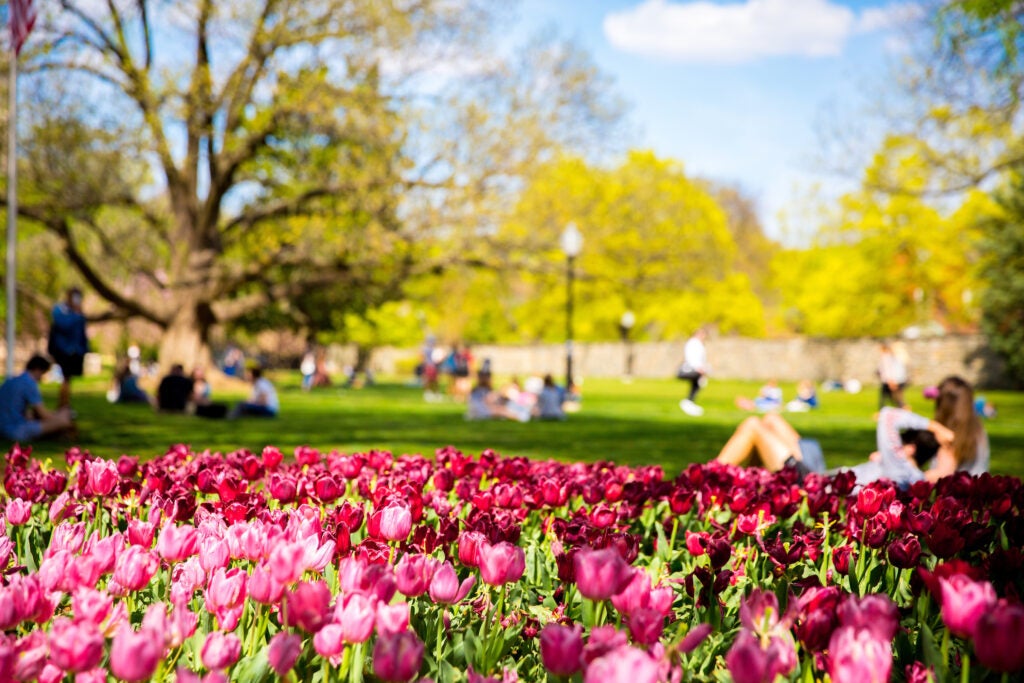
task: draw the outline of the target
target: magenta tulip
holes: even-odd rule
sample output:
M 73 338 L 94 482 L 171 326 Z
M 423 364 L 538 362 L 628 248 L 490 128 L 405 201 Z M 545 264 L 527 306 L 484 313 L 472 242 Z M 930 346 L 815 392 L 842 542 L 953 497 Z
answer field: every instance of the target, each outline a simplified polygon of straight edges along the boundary
M 417 597 L 427 592 L 437 566 L 437 561 L 430 557 L 420 554 L 406 554 L 399 561 L 395 567 L 395 572 L 397 591 L 409 598 Z
M 769 637 L 765 647 L 762 642 L 752 631 L 742 628 L 725 658 L 727 668 L 736 683 L 772 683 L 778 674 L 787 675 L 795 668 L 797 661 L 794 644 L 791 640 L 776 636 Z
M 330 606 L 331 594 L 326 584 L 321 581 L 308 582 L 300 581 L 292 590 L 284 594 L 287 621 L 288 625 L 294 625 L 309 633 L 315 633 L 330 620 Z
M 379 637 L 375 645 L 373 653 L 373 669 L 376 677 L 389 683 L 405 683 L 414 678 L 419 671 L 422 664 L 424 645 L 413 631 L 405 631 L 401 633 Z
M 375 621 L 375 626 L 379 635 L 390 635 L 408 630 L 410 619 L 410 606 L 408 602 L 399 602 L 392 605 L 386 605 L 382 603 L 378 603 L 376 610 Z
M 992 670 L 1004 673 L 1015 673 L 1024 671 L 1024 647 L 1022 647 L 1021 636 L 1024 632 L 1024 606 L 1001 601 L 981 617 L 974 626 L 974 649 L 980 663 Z
M 321 656 L 329 659 L 341 657 L 344 651 L 345 645 L 342 635 L 342 625 L 335 623 L 330 623 L 323 626 L 320 630 L 316 632 L 313 638 L 313 645 L 316 652 Z
M 159 561 L 154 554 L 140 546 L 133 545 L 124 550 L 118 555 L 113 574 L 113 580 L 125 590 L 134 592 L 140 590 L 147 585 L 159 568 Z
M 367 641 L 372 634 L 375 622 L 376 612 L 375 606 L 371 599 L 359 593 L 354 593 L 344 596 L 340 611 L 336 611 L 336 617 L 342 628 L 342 637 L 346 643 L 361 643 Z
M 979 619 L 997 603 L 997 596 L 992 585 L 985 581 L 975 581 L 964 574 L 955 574 L 947 578 L 939 578 L 941 588 L 942 600 L 942 619 L 953 634 L 966 638 L 974 638 L 974 631 Z
M 574 560 L 577 586 L 583 596 L 592 600 L 606 600 L 617 594 L 627 587 L 633 578 L 633 568 L 626 562 L 615 548 L 596 550 L 589 548 L 582 548 L 576 554 Z
M 460 535 L 458 543 L 458 551 L 459 561 L 464 565 L 470 567 L 477 567 L 479 564 L 479 550 L 482 545 L 487 543 L 487 539 L 482 533 L 474 531 L 466 531 Z
M 568 677 L 573 675 L 581 670 L 583 663 L 583 646 L 582 629 L 579 625 L 568 627 L 552 623 L 545 626 L 540 632 L 540 652 L 542 661 L 546 669 L 557 676 Z
M 26 524 L 31 517 L 32 504 L 19 498 L 12 498 L 7 501 L 5 509 L 5 515 L 8 522 L 13 526 L 20 526 Z

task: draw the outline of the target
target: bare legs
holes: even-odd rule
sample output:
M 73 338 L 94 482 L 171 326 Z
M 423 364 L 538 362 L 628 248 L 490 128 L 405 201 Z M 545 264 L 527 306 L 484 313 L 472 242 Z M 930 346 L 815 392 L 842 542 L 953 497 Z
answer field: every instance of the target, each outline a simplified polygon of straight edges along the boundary
M 800 459 L 799 442 L 799 434 L 778 414 L 769 414 L 762 418 L 748 417 L 739 426 L 722 449 L 716 460 L 724 464 L 743 465 L 754 455 L 767 470 L 777 471 L 783 468 L 786 461 L 790 456 Z

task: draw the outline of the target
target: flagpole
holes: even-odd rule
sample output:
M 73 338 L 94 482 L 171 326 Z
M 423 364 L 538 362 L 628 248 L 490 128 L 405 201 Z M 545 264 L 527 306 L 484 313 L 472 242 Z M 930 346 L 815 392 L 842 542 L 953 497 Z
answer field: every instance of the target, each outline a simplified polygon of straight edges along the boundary
M 6 377 L 14 377 L 14 356 L 16 332 L 16 308 L 17 302 L 16 293 L 17 197 L 17 132 L 16 128 L 17 118 L 17 65 L 18 51 L 12 44 L 9 69 L 8 166 L 7 170 L 8 180 L 7 248 L 6 257 L 6 291 L 7 295 L 6 328 L 7 351 L 6 358 Z

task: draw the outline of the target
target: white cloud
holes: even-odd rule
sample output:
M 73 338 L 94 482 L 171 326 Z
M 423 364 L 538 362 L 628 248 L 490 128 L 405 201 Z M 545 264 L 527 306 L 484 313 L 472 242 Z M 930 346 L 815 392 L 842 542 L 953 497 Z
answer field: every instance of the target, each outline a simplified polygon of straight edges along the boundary
M 753 61 L 765 57 L 789 55 L 815 57 L 839 55 L 852 33 L 889 29 L 907 16 L 910 5 L 898 4 L 866 10 L 858 17 L 851 9 L 828 0 L 746 0 L 741 3 L 719 4 L 705 0 L 690 2 L 671 2 L 667 0 L 645 0 L 637 6 L 607 15 L 604 20 L 604 33 L 612 45 L 626 52 L 688 62 L 717 63 L 737 63 Z
M 856 27 L 857 32 L 866 33 L 889 30 L 900 27 L 917 20 L 922 16 L 924 10 L 920 5 L 914 4 L 897 3 L 884 6 L 865 9 L 858 19 Z

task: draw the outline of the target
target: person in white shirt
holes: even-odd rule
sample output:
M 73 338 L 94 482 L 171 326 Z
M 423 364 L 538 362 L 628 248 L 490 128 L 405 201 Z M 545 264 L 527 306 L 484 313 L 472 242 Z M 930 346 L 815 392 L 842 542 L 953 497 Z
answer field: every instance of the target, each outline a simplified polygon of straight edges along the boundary
M 235 418 L 242 416 L 275 417 L 279 409 L 279 402 L 276 390 L 269 380 L 262 376 L 262 369 L 255 367 L 249 370 L 250 378 L 253 384 L 252 390 L 248 399 L 236 405 L 228 417 Z
M 684 350 L 684 360 L 677 374 L 678 379 L 690 381 L 690 391 L 688 397 L 680 402 L 680 408 L 689 415 L 696 416 L 702 415 L 704 411 L 696 402 L 697 395 L 701 387 L 705 384 L 709 368 L 704 340 L 708 334 L 704 328 L 698 328 L 686 343 Z

